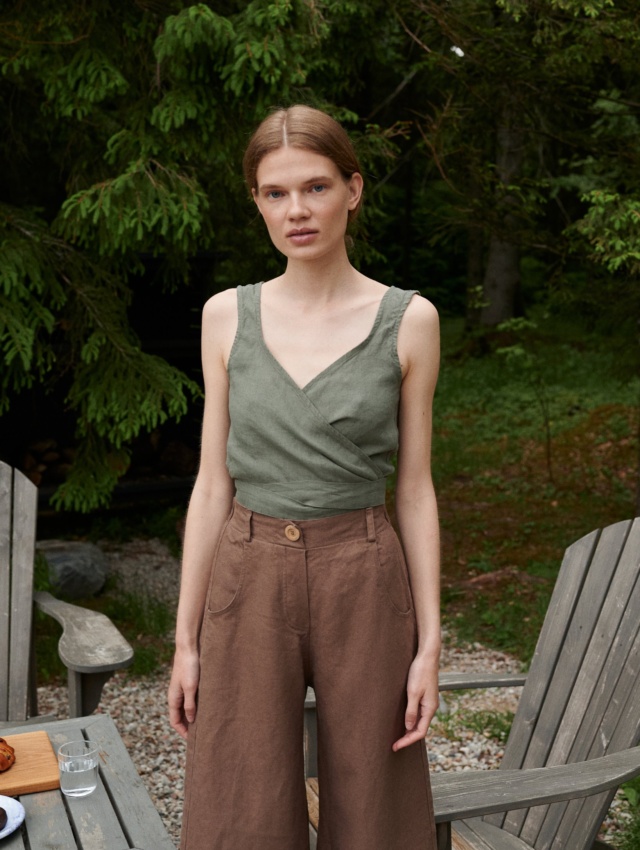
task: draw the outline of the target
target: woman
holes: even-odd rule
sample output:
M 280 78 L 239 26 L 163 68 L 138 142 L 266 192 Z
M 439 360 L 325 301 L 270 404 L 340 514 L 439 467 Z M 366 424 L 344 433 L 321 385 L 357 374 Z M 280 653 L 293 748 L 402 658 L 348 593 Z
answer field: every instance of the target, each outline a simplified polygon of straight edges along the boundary
M 362 204 L 363 178 L 347 134 L 331 117 L 308 107 L 296 106 L 271 113 L 252 137 L 244 158 L 245 178 L 274 245 L 288 258 L 284 273 L 270 281 L 219 293 L 205 304 L 202 346 L 206 395 L 201 462 L 187 517 L 174 666 L 169 692 L 171 724 L 188 742 L 182 850 L 301 850 L 309 845 L 302 751 L 304 695 L 309 684 L 316 690 L 319 737 L 319 776 L 322 804 L 318 844 L 320 850 L 411 850 L 436 848 L 424 738 L 438 702 L 437 674 L 440 645 L 437 510 L 430 472 L 431 409 L 438 368 L 438 322 L 434 306 L 417 294 L 387 287 L 360 274 L 349 262 L 344 234 Z M 384 510 L 385 478 L 393 470 L 389 457 L 398 448 L 396 509 L 402 548 Z

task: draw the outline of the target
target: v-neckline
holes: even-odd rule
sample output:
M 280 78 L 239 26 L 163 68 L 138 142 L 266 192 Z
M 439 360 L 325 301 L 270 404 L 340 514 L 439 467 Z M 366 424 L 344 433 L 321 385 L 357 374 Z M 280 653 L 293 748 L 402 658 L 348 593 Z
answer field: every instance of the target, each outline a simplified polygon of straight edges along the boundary
M 264 335 L 262 321 L 262 307 L 261 303 L 262 281 L 257 285 L 256 308 L 256 313 L 258 334 L 261 344 L 269 358 L 282 374 L 301 392 L 306 392 L 308 388 L 322 377 L 337 368 L 366 346 L 375 332 L 380 322 L 384 302 L 392 288 L 387 288 L 380 301 L 372 327 L 366 337 L 360 342 L 329 364 L 302 386 L 298 384 L 271 351 L 267 345 Z

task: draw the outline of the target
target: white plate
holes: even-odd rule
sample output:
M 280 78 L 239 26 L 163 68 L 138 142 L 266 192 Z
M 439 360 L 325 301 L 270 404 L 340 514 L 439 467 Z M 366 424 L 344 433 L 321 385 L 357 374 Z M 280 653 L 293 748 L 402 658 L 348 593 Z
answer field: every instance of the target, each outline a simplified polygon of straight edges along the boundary
M 16 830 L 22 823 L 25 817 L 25 810 L 21 803 L 13 798 L 0 795 L 0 807 L 6 810 L 8 818 L 7 823 L 4 828 L 0 831 L 0 839 L 4 838 Z

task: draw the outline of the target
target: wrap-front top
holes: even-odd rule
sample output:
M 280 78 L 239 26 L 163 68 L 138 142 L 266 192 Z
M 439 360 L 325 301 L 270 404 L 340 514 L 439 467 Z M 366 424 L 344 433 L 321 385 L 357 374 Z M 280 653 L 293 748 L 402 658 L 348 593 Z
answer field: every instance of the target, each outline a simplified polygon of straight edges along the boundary
M 330 516 L 384 503 L 386 478 L 393 470 L 392 458 L 398 447 L 398 406 L 402 374 L 396 346 L 400 321 L 414 292 L 391 287 L 385 292 L 369 335 L 300 388 L 266 347 L 261 326 L 261 283 L 238 287 L 238 328 L 228 362 L 230 427 L 227 446 L 227 468 L 235 482 L 237 502 L 253 511 L 284 519 L 301 520 Z

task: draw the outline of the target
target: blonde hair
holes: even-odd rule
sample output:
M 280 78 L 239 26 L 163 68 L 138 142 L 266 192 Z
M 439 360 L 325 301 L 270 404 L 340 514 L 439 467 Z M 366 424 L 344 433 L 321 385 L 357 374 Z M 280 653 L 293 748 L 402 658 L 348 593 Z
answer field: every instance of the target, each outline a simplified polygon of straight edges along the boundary
M 250 190 L 257 190 L 257 172 L 261 161 L 270 152 L 289 146 L 311 151 L 326 157 L 334 163 L 345 180 L 349 180 L 355 172 L 361 173 L 360 165 L 351 140 L 342 126 L 327 114 L 317 109 L 303 105 L 295 105 L 288 108 L 277 109 L 261 122 L 251 138 L 245 152 L 243 160 L 243 170 L 245 181 Z M 348 213 L 348 223 L 354 222 L 360 209 L 362 198 L 356 208 Z

